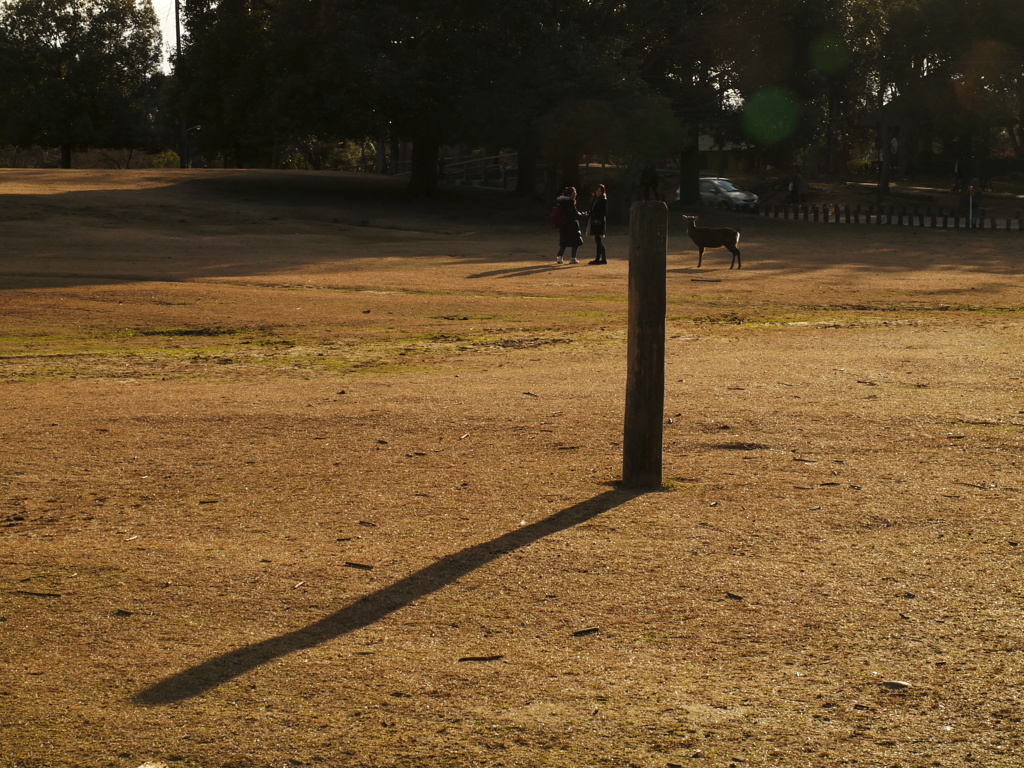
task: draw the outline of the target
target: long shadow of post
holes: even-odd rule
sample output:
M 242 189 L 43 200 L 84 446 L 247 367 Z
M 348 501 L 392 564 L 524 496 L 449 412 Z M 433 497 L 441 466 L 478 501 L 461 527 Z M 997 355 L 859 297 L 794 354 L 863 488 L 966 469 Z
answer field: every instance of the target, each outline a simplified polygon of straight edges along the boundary
M 450 555 L 391 585 L 355 601 L 336 612 L 306 627 L 222 654 L 165 679 L 135 695 L 132 700 L 139 705 L 165 705 L 192 698 L 244 674 L 274 659 L 318 645 L 370 625 L 421 598 L 437 591 L 499 557 L 534 543 L 543 538 L 583 523 L 639 495 L 641 491 L 619 489 L 608 491 L 534 523 Z

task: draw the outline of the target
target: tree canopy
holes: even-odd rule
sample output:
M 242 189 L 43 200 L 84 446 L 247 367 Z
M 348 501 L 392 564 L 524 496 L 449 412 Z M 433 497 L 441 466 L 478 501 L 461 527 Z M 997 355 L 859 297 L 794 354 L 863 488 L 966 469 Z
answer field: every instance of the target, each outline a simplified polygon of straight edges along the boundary
M 1024 105 L 1024 4 L 1013 0 L 651 0 L 182 0 L 184 37 L 164 99 L 174 119 L 204 126 L 198 141 L 204 154 L 240 165 L 272 165 L 284 144 L 351 140 L 404 141 L 413 143 L 413 188 L 428 193 L 435 182 L 438 147 L 453 144 L 515 149 L 526 167 L 542 159 L 569 183 L 582 155 L 614 158 L 633 166 L 678 154 L 685 167 L 701 134 L 755 145 L 765 161 L 783 165 L 808 152 L 822 170 L 837 172 L 852 158 L 855 142 L 873 134 L 884 169 L 892 159 L 889 139 L 899 137 L 901 164 L 940 146 L 963 157 L 990 157 L 998 133 L 1009 147 L 1000 151 L 1020 154 Z M 19 107 L 2 111 L 0 137 L 9 142 L 68 146 L 139 142 L 157 62 L 155 21 L 149 0 L 0 0 L 0 62 L 9 76 L 0 86 L 0 104 Z
M 0 140 L 20 146 L 42 145 L 62 147 L 62 165 L 68 168 L 73 147 L 143 146 L 149 141 L 154 109 L 153 86 L 159 63 L 159 35 L 156 16 L 149 0 L 7 0 L 0 9 L 0 69 L 5 75 L 0 81 Z

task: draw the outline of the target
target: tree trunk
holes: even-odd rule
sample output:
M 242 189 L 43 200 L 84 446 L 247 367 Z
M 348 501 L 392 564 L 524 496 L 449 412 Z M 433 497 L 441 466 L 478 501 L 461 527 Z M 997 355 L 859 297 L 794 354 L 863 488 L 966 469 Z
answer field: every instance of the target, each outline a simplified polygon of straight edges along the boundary
M 840 171 L 840 144 L 841 116 L 843 112 L 842 101 L 842 84 L 840 80 L 833 79 L 829 81 L 828 94 L 828 114 L 826 132 L 826 144 L 825 165 L 826 174 L 831 178 L 835 178 Z
M 538 191 L 536 177 L 536 169 L 539 153 L 536 147 L 532 145 L 523 145 L 518 148 L 517 155 L 517 161 L 516 196 L 534 198 L 538 197 Z
M 884 196 L 889 195 L 889 174 L 891 158 L 891 147 L 889 127 L 886 119 L 883 115 L 879 123 L 878 131 L 880 147 L 880 164 L 878 180 L 878 196 L 879 200 Z
M 411 170 L 409 189 L 416 196 L 428 196 L 436 193 L 439 189 L 438 180 L 438 159 L 440 146 L 437 141 L 413 141 L 412 147 Z
M 680 152 L 680 174 L 679 179 L 680 201 L 683 205 L 694 205 L 700 202 L 699 184 L 700 170 L 700 161 L 698 140 L 695 134 L 689 145 Z
M 389 173 L 393 175 L 399 173 L 399 165 L 401 149 L 399 141 L 395 136 L 391 136 L 389 142 L 389 149 L 390 153 L 389 164 Z
M 579 167 L 580 161 L 580 156 L 576 153 L 567 153 L 562 155 L 559 170 L 562 179 L 560 183 L 561 188 L 569 187 L 573 187 L 579 190 L 581 179 Z

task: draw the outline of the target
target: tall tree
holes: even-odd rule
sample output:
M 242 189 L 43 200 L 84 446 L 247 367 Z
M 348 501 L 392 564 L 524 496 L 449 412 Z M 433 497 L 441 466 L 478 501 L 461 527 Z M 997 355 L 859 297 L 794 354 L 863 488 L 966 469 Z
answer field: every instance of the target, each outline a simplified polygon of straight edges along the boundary
M 90 147 L 139 147 L 148 144 L 152 124 L 153 80 L 159 65 L 159 31 L 151 0 L 10 0 L 0 7 L 0 71 L 5 72 L 0 87 L 0 137 L 19 146 L 60 146 L 62 167 L 70 167 L 72 149 Z
M 636 3 L 605 0 L 562 2 L 535 1 L 516 5 L 514 13 L 506 13 L 501 29 L 492 34 L 496 53 L 473 101 L 479 105 L 480 132 L 518 149 L 520 156 L 520 194 L 535 193 L 533 163 L 542 153 L 560 184 L 578 184 L 580 155 L 615 156 L 639 166 L 647 158 L 669 155 L 679 145 L 680 131 L 669 100 L 656 92 L 655 84 L 644 78 L 645 52 L 637 52 L 636 31 L 655 19 L 639 19 L 630 13 Z M 664 8 L 670 4 L 661 0 L 654 4 Z
M 173 57 L 174 72 L 175 106 L 179 118 L 190 124 L 199 124 L 203 127 L 197 139 L 205 154 L 220 154 L 240 167 L 247 165 L 265 166 L 270 163 L 275 135 L 270 83 L 271 51 L 270 27 L 277 0 L 193 0 L 185 5 L 185 34 L 181 58 Z

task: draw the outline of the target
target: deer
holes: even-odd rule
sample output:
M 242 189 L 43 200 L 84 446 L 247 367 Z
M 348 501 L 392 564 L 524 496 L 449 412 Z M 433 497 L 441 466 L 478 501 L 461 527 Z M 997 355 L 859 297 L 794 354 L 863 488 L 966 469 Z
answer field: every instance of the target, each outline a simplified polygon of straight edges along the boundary
M 699 250 L 698 267 L 700 267 L 705 248 L 724 247 L 732 253 L 731 270 L 735 264 L 737 269 L 742 268 L 742 261 L 738 243 L 741 234 L 736 230 L 731 228 L 713 228 L 695 226 L 698 217 L 683 215 L 687 228 L 687 233 Z

